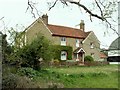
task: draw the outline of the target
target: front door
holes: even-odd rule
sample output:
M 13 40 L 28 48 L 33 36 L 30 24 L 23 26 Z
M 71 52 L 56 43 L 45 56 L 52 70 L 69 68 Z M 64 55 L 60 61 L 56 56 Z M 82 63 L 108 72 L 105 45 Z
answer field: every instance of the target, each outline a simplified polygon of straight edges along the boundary
M 82 59 L 83 53 L 76 53 L 78 54 L 74 54 L 74 57 L 76 61 L 80 61 L 81 63 Z
M 66 60 L 67 59 L 67 55 L 66 51 L 61 51 L 61 60 Z

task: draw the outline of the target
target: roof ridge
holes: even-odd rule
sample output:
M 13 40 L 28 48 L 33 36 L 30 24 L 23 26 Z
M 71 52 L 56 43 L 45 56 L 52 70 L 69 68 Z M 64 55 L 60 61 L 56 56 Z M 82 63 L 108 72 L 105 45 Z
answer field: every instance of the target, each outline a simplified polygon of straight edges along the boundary
M 58 25 L 48 24 L 49 25 L 59 27 L 70 28 L 76 30 L 81 30 L 83 32 L 85 31 L 83 31 L 80 29 L 67 26 Z

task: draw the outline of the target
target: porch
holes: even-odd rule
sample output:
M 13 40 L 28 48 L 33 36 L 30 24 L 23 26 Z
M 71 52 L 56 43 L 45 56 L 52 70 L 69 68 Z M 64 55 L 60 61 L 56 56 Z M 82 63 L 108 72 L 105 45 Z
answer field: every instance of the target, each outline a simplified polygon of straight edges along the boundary
M 84 65 L 84 61 L 85 53 L 84 49 L 79 47 L 79 48 L 76 49 L 73 53 L 74 60 L 78 62 L 80 66 L 81 65 Z

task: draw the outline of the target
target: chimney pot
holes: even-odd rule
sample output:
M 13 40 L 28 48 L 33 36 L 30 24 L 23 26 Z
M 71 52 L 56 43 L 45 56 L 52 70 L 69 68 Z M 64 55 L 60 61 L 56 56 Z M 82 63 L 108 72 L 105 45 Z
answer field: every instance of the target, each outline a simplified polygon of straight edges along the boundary
M 48 15 L 47 14 L 45 15 L 46 14 L 42 15 L 42 19 L 43 21 L 47 26 L 48 22 Z

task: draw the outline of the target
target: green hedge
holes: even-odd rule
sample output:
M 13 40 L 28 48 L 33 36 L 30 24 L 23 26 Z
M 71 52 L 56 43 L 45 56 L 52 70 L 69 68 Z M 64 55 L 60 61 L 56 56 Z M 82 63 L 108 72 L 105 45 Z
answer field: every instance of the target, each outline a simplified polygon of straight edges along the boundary
M 70 46 L 63 46 L 57 45 L 53 45 L 54 50 L 53 48 L 54 55 L 54 59 L 62 60 L 61 59 L 61 51 L 66 51 L 67 53 L 67 60 L 71 60 L 72 58 L 72 54 L 73 48 Z
M 86 56 L 85 56 L 84 60 L 87 61 L 94 61 L 94 58 L 92 56 L 88 55 Z

